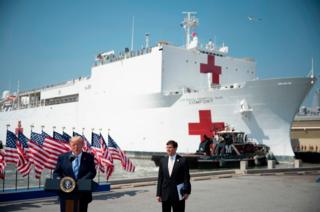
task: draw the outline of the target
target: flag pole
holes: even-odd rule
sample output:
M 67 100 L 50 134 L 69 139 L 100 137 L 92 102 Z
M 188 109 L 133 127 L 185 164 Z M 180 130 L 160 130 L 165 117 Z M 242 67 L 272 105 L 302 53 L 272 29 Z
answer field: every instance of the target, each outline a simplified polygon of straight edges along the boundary
M 102 136 L 101 131 L 102 133 L 102 128 L 99 128 L 100 136 Z M 99 180 L 98 183 L 100 183 L 100 167 L 99 169 L 99 173 L 98 171 L 99 175 L 99 179 L 98 177 Z M 103 167 L 103 169 L 106 175 L 105 167 Z M 100 143 L 100 145 L 101 145 L 101 144 Z
M 16 168 L 15 179 L 15 188 L 16 192 L 17 190 L 18 184 L 17 186 L 18 182 L 18 172 Z M 8 124 L 6 125 L 7 129 L 8 130 L 9 130 L 10 124 Z
M 50 175 L 52 179 L 53 177 L 53 171 L 54 170 L 50 169 Z M 53 128 L 53 133 L 55 130 L 56 126 L 51 127 Z M 52 133 L 52 135 L 53 135 L 53 134 Z
M 50 175 L 52 179 L 53 177 L 53 171 L 54 170 L 50 169 Z M 51 127 L 53 128 L 53 133 L 55 131 L 56 127 L 56 126 Z M 52 135 L 53 135 L 53 134 L 52 133 Z
M 5 189 L 5 169 L 3 172 L 3 193 Z
M 30 174 L 29 172 L 27 179 L 27 190 L 29 190 L 30 184 Z
M 27 184 L 27 189 L 31 188 L 30 187 L 30 172 L 28 173 Z M 31 132 L 33 131 L 34 126 L 32 123 L 31 126 L 30 124 Z
M 100 167 L 99 169 L 100 164 L 98 164 L 98 185 L 100 182 Z M 94 128 L 91 129 L 93 134 L 94 131 Z
M 17 188 L 18 178 L 17 180 L 18 177 L 18 173 L 16 168 L 15 184 L 15 189 L 17 192 Z
M 5 170 L 3 170 L 3 193 L 5 189 Z M 6 125 L 7 129 L 8 130 L 10 126 L 10 124 L 8 124 Z M 5 152 L 5 149 L 4 150 Z

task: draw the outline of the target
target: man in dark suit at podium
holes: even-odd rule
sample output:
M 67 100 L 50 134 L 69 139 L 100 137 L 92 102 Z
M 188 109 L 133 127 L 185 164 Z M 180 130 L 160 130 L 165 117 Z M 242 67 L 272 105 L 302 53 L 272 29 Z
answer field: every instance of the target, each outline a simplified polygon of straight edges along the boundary
M 157 190 L 157 194 L 156 194 L 158 202 L 162 202 L 162 212 L 170 212 L 172 207 L 174 212 L 185 212 L 185 201 L 191 193 L 191 189 L 189 169 L 187 164 L 186 159 L 176 154 L 176 151 L 178 146 L 177 142 L 171 140 L 167 142 L 166 150 L 168 155 L 161 159 L 159 167 L 158 179 Z
M 93 179 L 96 175 L 96 171 L 94 161 L 94 157 L 92 154 L 82 151 L 84 144 L 83 138 L 79 136 L 76 136 L 71 138 L 69 142 L 71 149 L 71 151 L 63 154 L 59 156 L 56 167 L 53 173 L 53 177 L 57 179 L 62 178 L 67 176 L 71 177 L 76 180 L 89 179 Z M 86 212 L 88 207 L 88 203 L 92 202 L 92 192 L 85 192 L 73 191 L 72 196 L 79 200 L 79 212 Z M 60 199 L 60 207 L 62 212 L 66 211 L 65 210 L 65 200 L 63 195 L 59 195 Z

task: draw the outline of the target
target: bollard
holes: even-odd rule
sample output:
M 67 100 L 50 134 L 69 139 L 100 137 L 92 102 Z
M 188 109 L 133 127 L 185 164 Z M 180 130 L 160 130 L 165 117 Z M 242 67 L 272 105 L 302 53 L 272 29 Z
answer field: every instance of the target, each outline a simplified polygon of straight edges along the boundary
M 295 159 L 294 162 L 294 168 L 298 168 L 302 167 L 302 160 L 298 159 Z
M 225 161 L 222 159 L 220 159 L 219 162 L 219 167 L 221 168 L 225 167 Z
M 268 160 L 268 169 L 274 169 L 275 167 L 275 160 Z
M 242 160 L 244 161 L 240 161 L 240 170 L 243 171 L 247 170 L 248 166 L 248 161 Z

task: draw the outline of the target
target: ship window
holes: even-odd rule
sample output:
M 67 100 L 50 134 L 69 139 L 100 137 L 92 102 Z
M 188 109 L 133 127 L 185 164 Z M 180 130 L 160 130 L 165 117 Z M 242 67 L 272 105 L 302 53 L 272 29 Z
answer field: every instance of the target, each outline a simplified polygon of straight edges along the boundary
M 45 103 L 46 107 L 48 105 L 63 104 L 66 103 L 77 102 L 79 99 L 79 94 L 72 94 L 74 95 L 70 95 L 58 97 L 53 98 L 45 99 Z

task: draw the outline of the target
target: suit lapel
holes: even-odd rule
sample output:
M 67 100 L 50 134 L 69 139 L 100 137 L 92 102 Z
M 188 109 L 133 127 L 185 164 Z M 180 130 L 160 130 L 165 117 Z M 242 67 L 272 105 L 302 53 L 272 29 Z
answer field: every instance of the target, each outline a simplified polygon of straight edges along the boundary
M 72 176 L 73 176 L 74 179 L 75 177 L 73 171 L 72 163 L 69 158 L 70 158 L 70 157 L 72 153 L 70 151 L 69 154 L 67 156 L 66 161 L 67 159 L 66 165 L 67 163 L 67 167 L 66 167 L 68 171 L 68 173 Z
M 176 156 L 176 157 L 173 167 L 171 175 L 172 177 L 174 175 L 175 171 L 178 166 L 179 165 L 181 156 L 177 155 Z
M 83 151 L 82 153 L 81 160 L 79 169 L 78 178 L 81 178 L 82 176 L 82 174 L 84 166 L 86 159 L 86 155 Z
M 167 155 L 164 160 L 163 169 L 164 167 L 165 173 L 167 176 L 168 177 L 170 177 L 168 167 L 168 161 L 169 157 Z

